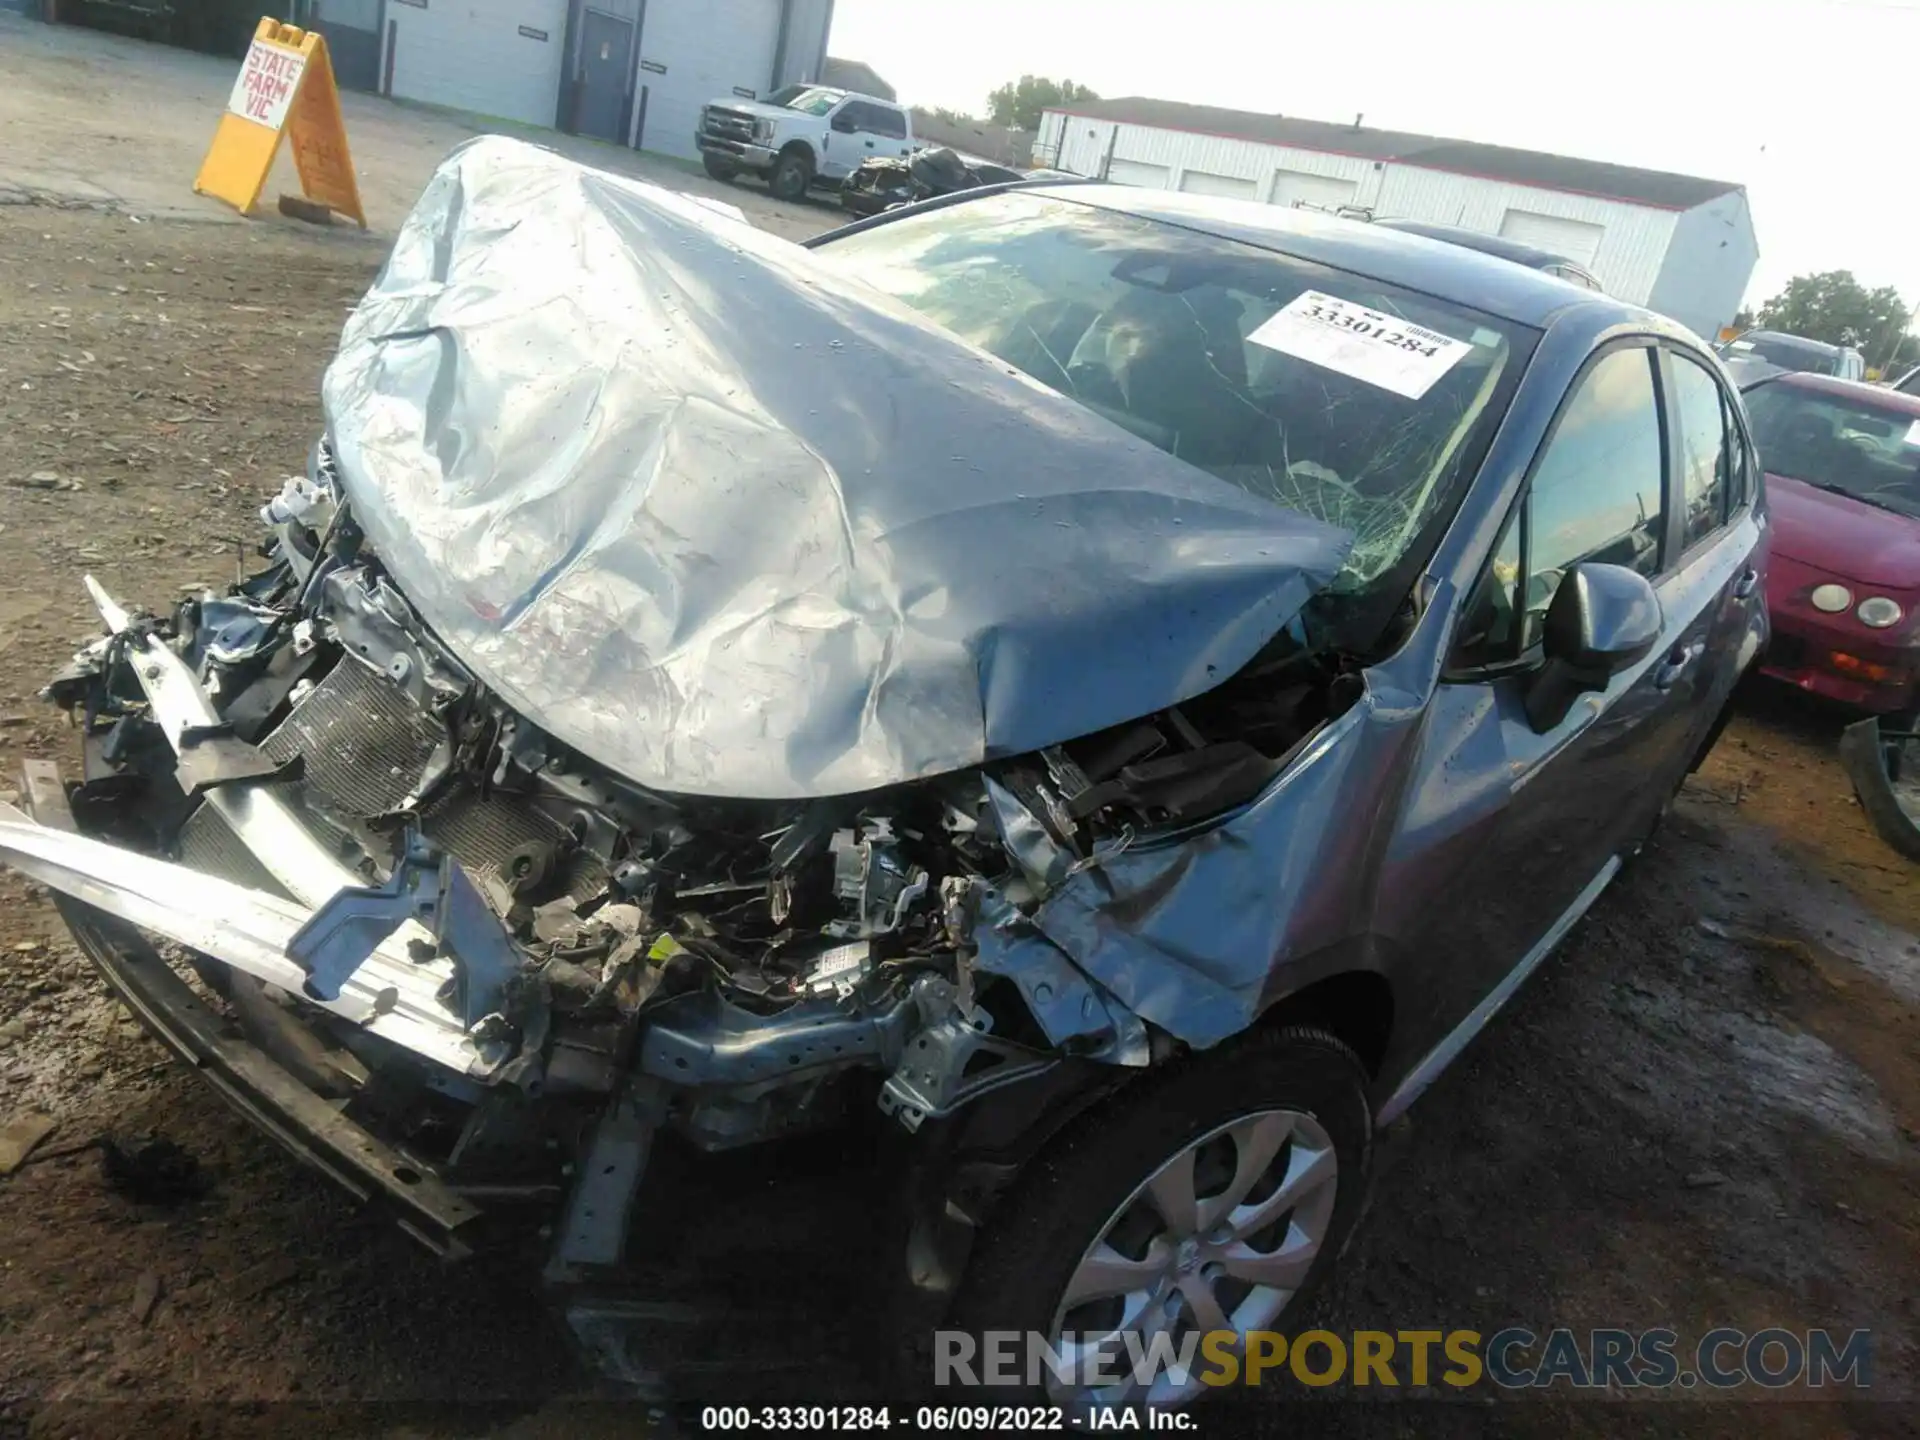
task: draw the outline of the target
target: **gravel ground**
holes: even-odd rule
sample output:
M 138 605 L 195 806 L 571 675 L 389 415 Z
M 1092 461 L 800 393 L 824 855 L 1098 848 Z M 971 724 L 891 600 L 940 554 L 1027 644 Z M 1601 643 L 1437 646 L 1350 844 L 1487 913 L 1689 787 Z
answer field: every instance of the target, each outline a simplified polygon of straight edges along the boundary
M 1915 1434 L 1916 1180 L 1920 1161 L 1920 886 L 1868 829 L 1832 754 L 1839 718 L 1757 688 L 1656 842 L 1386 1145 L 1373 1211 L 1318 1311 L 1335 1328 L 1672 1327 L 1691 1337 L 1716 1324 L 1874 1331 L 1871 1399 L 1716 1400 L 1685 1391 L 1633 1404 L 1566 1396 L 1438 1398 L 1391 1408 L 1330 1395 L 1311 1405 L 1310 1430 L 1336 1434 L 1883 1436 Z M 400 1436 L 630 1434 L 654 1421 L 644 1409 L 606 1407 L 574 1367 L 527 1266 L 516 1257 L 447 1267 L 372 1221 L 249 1130 L 110 1003 L 40 892 L 0 874 L 0 1119 L 34 1112 L 56 1125 L 29 1165 L 0 1181 L 0 1435 L 309 1433 Z M 300 461 L 317 425 L 317 380 L 344 314 L 380 260 L 378 237 L 127 213 L 117 199 L 83 211 L 52 204 L 0 204 L 0 790 L 29 756 L 76 764 L 73 736 L 33 693 L 93 627 L 78 579 L 91 571 L 115 594 L 159 608 L 190 584 L 227 579 L 262 498 Z M 678 1276 L 725 1273 L 784 1294 L 806 1321 L 757 1340 L 823 1361 L 862 1353 L 868 1316 L 851 1275 L 866 1263 L 846 1224 L 762 1223 L 807 1203 L 862 1221 L 867 1154 L 858 1143 L 722 1167 L 687 1165 L 679 1203 L 650 1217 L 654 1249 Z M 195 1182 L 170 1199 L 133 1199 L 107 1180 L 98 1138 L 161 1133 L 193 1158 Z M 1272 1434 L 1303 1419 L 1276 1402 L 1202 1411 L 1203 1431 Z M 14 79 L 15 32 L 0 30 L 0 58 Z

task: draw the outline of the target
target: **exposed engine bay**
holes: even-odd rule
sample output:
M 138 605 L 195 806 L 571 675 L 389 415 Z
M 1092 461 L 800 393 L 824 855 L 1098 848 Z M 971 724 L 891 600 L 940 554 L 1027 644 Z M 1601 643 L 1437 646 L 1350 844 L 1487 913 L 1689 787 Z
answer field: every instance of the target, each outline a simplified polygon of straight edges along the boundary
M 420 622 L 358 530 L 325 447 L 264 511 L 267 566 L 220 596 L 203 593 L 163 620 L 128 618 L 48 688 L 86 727 L 89 779 L 72 796 L 75 815 L 139 850 L 268 895 L 291 891 L 220 803 L 276 796 L 342 869 L 338 894 L 291 896 L 318 907 L 286 947 L 305 972 L 299 991 L 236 1006 L 243 1027 L 285 1055 L 263 1014 L 317 1020 L 328 1054 L 303 1066 L 327 1091 L 402 1110 L 413 1143 L 456 1163 L 491 1157 L 513 1171 L 513 1134 L 544 1122 L 470 1103 L 492 1088 L 548 1097 L 607 1095 L 634 1070 L 671 1088 L 664 1118 L 705 1149 L 739 1145 L 844 1114 L 856 1072 L 907 1129 L 1068 1055 L 1139 1067 L 1174 1044 L 1032 931 L 1027 917 L 1050 890 L 1158 832 L 1224 813 L 1252 799 L 1323 719 L 1341 684 L 1285 636 L 1274 659 L 1197 702 L 1033 756 L 861 795 L 792 801 L 734 801 L 656 793 L 581 758 L 495 698 Z M 476 1047 L 460 1084 L 331 1009 L 381 941 L 410 921 L 423 925 L 404 953 L 450 967 L 434 996 Z M 141 645 L 177 655 L 218 718 L 169 733 Z

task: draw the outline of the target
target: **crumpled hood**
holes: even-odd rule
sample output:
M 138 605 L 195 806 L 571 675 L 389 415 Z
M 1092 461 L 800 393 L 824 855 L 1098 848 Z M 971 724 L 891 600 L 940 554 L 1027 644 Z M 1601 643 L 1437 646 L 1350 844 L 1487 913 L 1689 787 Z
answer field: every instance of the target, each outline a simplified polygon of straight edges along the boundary
M 731 223 L 660 189 L 583 167 L 529 144 L 492 136 L 465 143 L 443 163 L 402 228 L 385 269 L 349 320 L 323 386 L 330 438 L 353 514 L 421 617 L 486 685 L 562 742 L 644 786 L 716 796 L 782 798 L 850 793 L 1018 754 L 1128 720 L 1208 690 L 1246 663 L 1339 568 L 1351 539 L 1183 464 L 924 321 L 818 253 Z

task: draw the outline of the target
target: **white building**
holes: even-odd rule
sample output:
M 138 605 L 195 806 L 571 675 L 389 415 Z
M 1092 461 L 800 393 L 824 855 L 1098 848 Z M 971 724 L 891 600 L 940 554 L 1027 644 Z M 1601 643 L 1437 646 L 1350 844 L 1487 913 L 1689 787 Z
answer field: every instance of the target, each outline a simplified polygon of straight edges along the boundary
M 296 22 L 325 33 L 342 85 L 575 133 L 668 154 L 698 158 L 693 138 L 701 105 L 720 96 L 758 98 L 788 83 L 816 78 L 824 62 L 834 0 L 404 0 L 402 0 L 296 0 Z
M 1745 191 L 1736 184 L 1478 143 L 1141 98 L 1083 102 L 1044 114 L 1034 148 L 1034 163 L 1124 183 L 1283 204 L 1360 207 L 1377 217 L 1422 220 L 1506 236 L 1573 259 L 1591 271 L 1609 293 L 1678 319 L 1709 340 L 1735 316 L 1759 255 Z

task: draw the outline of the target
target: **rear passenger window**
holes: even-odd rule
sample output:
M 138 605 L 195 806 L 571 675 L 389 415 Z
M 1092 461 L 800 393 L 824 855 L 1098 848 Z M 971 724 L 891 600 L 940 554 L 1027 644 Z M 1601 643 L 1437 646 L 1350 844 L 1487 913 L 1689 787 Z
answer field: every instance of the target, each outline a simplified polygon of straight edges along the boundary
M 1708 536 L 1725 523 L 1729 513 L 1729 450 L 1722 391 L 1707 369 L 1681 354 L 1670 353 L 1679 423 L 1675 457 L 1683 481 L 1684 523 L 1683 550 Z
M 907 134 L 904 113 L 897 110 L 873 105 L 868 111 L 870 123 L 868 127 L 872 132 L 884 138 L 895 139 L 905 139 Z
M 1651 348 L 1631 347 L 1606 353 L 1580 380 L 1533 472 L 1528 504 L 1524 647 L 1537 643 L 1546 610 L 1566 570 L 1583 560 L 1623 565 L 1651 578 L 1660 572 L 1663 522 L 1663 438 Z

